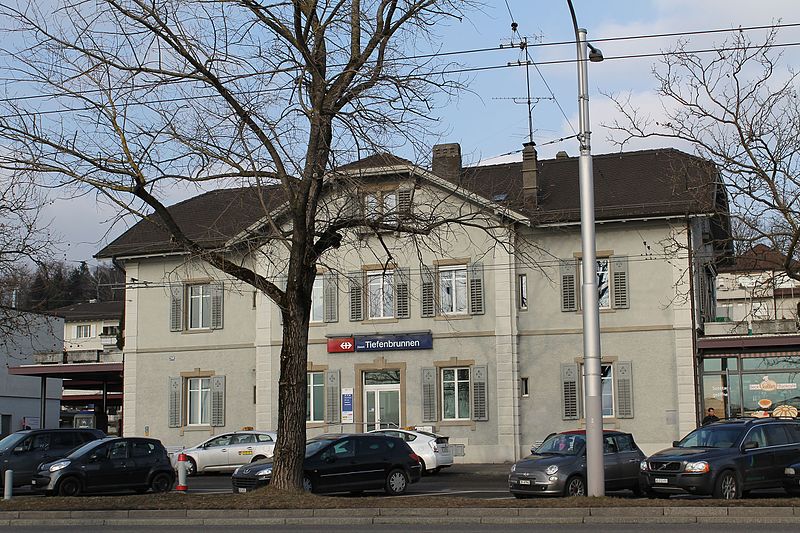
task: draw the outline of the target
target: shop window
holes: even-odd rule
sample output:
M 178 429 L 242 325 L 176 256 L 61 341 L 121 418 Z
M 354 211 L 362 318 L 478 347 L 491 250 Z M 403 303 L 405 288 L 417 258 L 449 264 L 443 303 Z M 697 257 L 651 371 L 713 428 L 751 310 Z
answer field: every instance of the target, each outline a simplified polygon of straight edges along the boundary
M 309 372 L 307 375 L 307 422 L 324 422 L 324 409 L 325 405 L 324 382 L 324 372 Z

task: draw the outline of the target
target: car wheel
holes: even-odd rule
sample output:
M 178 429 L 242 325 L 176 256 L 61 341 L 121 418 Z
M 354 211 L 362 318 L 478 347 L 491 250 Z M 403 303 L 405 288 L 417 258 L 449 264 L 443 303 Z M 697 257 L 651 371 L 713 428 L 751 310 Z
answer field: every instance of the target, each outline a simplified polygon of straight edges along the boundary
M 569 497 L 574 496 L 586 496 L 586 487 L 585 482 L 583 477 L 578 475 L 574 475 L 568 479 L 565 485 L 564 491 L 564 495 Z
M 421 472 L 421 476 L 424 476 L 429 474 L 429 473 L 425 464 L 424 460 L 420 459 Z
M 152 479 L 150 483 L 151 490 L 155 493 L 165 493 L 171 490 L 173 481 L 171 476 L 166 473 L 162 472 L 155 475 Z
M 402 494 L 406 491 L 408 484 L 408 478 L 405 472 L 399 469 L 393 469 L 387 476 L 385 484 L 385 490 L 388 495 L 398 495 Z
M 187 476 L 193 476 L 197 474 L 197 467 L 196 462 L 193 458 L 189 457 L 187 457 L 186 466 L 186 472 Z
M 644 494 L 644 490 L 641 484 L 637 481 L 631 489 L 633 493 L 636 497 L 642 497 Z
M 254 457 L 251 462 L 255 462 L 260 460 L 265 459 L 265 457 L 261 455 L 258 455 Z
M 66 477 L 60 481 L 58 487 L 57 491 L 59 496 L 69 497 L 76 496 L 80 495 L 81 489 L 81 484 L 79 479 L 75 477 Z
M 741 489 L 738 478 L 735 472 L 731 470 L 726 470 L 719 475 L 714 486 L 713 497 L 719 499 L 732 500 L 741 498 Z
M 304 476 L 302 484 L 303 484 L 303 490 L 306 492 L 311 492 L 313 493 L 315 488 L 312 480 L 308 475 Z

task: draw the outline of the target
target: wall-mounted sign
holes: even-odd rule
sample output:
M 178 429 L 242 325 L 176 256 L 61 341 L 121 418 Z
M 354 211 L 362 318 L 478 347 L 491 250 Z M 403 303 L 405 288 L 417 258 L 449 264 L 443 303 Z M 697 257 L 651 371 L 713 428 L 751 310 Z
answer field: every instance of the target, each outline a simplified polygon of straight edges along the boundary
M 356 351 L 379 351 L 433 349 L 432 333 L 415 333 L 413 334 L 401 334 L 370 336 L 355 336 Z
M 354 392 L 353 388 L 341 388 L 341 419 L 342 423 L 353 423 L 354 419 L 353 396 Z
M 327 344 L 327 349 L 328 353 L 338 353 L 351 352 L 355 351 L 355 343 L 353 337 L 346 337 L 344 338 L 334 338 L 328 339 Z

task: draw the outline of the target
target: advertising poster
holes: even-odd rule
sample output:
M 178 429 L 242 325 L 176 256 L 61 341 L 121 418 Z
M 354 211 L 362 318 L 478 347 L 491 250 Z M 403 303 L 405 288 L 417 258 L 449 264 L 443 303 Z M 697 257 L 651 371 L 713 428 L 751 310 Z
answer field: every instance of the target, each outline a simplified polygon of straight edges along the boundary
M 353 388 L 341 388 L 341 401 L 342 405 L 341 412 L 341 419 L 342 423 L 354 423 L 353 398 L 354 393 Z

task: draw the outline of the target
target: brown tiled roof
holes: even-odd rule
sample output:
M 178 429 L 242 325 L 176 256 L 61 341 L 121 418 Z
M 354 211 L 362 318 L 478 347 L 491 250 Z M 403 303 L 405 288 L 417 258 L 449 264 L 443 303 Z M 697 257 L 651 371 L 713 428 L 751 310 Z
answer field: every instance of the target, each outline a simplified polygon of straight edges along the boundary
M 715 184 L 718 179 L 714 165 L 707 161 L 673 149 L 659 149 L 633 152 L 594 155 L 593 162 L 596 215 L 597 220 L 630 217 L 642 217 L 691 214 L 712 212 L 715 207 Z M 462 172 L 462 185 L 487 198 L 530 215 L 534 223 L 571 222 L 580 220 L 580 203 L 578 177 L 578 157 L 543 160 L 538 161 L 539 200 L 537 209 L 527 208 L 522 201 L 522 162 L 464 168 Z
M 259 191 L 266 207 L 270 211 L 280 206 L 284 201 L 285 195 L 283 187 L 279 185 L 259 187 L 221 189 L 205 193 L 174 205 L 168 208 L 177 223 L 188 237 L 208 249 L 220 246 L 265 216 Z M 153 215 L 153 222 L 149 217 L 140 221 L 100 251 L 95 257 L 106 258 L 121 256 L 182 251 L 171 241 L 167 232 L 154 222 L 157 218 Z
M 52 310 L 50 313 L 63 318 L 67 321 L 105 319 L 122 319 L 124 308 L 124 302 L 120 301 L 110 301 L 108 302 L 82 302 Z
M 758 244 L 736 257 L 734 261 L 730 264 L 720 268 L 719 272 L 758 272 L 784 269 L 784 263 L 786 256 L 774 249 L 763 244 Z
M 401 166 L 414 165 L 411 161 L 394 155 L 392 153 L 377 153 L 347 164 L 338 167 L 338 170 L 344 171 L 395 166 Z

